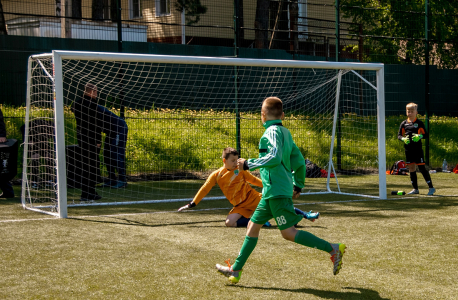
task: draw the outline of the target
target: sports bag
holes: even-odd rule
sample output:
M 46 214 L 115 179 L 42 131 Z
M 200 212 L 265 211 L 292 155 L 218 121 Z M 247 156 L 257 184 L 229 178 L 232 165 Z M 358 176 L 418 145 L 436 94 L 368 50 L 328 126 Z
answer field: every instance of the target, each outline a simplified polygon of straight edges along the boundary
M 406 169 L 406 164 L 403 160 L 399 160 L 393 164 L 389 172 L 390 175 L 407 175 L 408 171 L 409 172 L 407 168 Z

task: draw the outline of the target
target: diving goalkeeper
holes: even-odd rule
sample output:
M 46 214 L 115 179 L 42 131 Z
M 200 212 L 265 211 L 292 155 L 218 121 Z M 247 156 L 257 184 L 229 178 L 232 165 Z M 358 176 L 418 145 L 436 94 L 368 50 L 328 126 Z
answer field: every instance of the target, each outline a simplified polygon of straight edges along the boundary
M 255 210 L 261 199 L 262 194 L 251 187 L 249 183 L 259 187 L 263 187 L 261 180 L 247 171 L 239 171 L 237 167 L 237 161 L 239 157 L 238 151 L 230 147 L 226 147 L 223 151 L 222 157 L 224 165 L 209 176 L 205 183 L 198 192 L 192 201 L 177 210 L 180 211 L 194 207 L 205 197 L 217 183 L 224 194 L 231 204 L 234 206 L 228 215 L 225 224 L 228 227 L 246 227 L 249 221 L 251 216 Z M 296 214 L 301 215 L 312 222 L 319 218 L 320 213 L 304 212 L 296 208 L 295 209 Z M 264 225 L 271 226 L 268 222 Z

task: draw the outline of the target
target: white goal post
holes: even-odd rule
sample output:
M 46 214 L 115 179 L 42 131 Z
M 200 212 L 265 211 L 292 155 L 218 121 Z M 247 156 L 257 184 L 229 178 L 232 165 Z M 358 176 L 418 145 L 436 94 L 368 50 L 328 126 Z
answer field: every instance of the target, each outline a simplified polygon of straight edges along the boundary
M 202 183 L 201 179 L 221 165 L 220 151 L 227 146 L 242 149 L 241 157 L 255 157 L 257 149 L 256 138 L 260 139 L 263 129 L 258 118 L 261 101 L 267 96 L 279 96 L 284 102 L 286 116 L 284 122 L 306 158 L 322 167 L 322 178 L 306 178 L 305 194 L 333 193 L 386 199 L 384 64 L 374 63 L 335 62 L 158 55 L 69 51 L 54 51 L 50 54 L 33 55 L 29 58 L 23 168 L 22 204 L 24 208 L 67 218 L 69 207 L 157 203 L 176 201 L 190 201 Z M 72 105 L 83 96 L 87 82 L 98 85 L 98 104 L 124 119 L 128 126 L 126 158 L 128 185 L 122 189 L 104 189 L 96 187 L 103 199 L 89 202 L 79 201 L 80 188 L 68 184 L 70 146 L 79 143 L 78 130 Z M 367 193 L 355 176 L 372 174 L 375 179 Z M 221 199 L 220 194 L 210 194 L 208 199 Z M 84 161 L 75 158 L 74 166 L 82 165 Z M 100 164 L 100 169 L 108 161 L 105 157 Z M 106 171 L 102 171 L 100 178 L 106 178 Z M 101 140 L 102 148 L 108 147 Z

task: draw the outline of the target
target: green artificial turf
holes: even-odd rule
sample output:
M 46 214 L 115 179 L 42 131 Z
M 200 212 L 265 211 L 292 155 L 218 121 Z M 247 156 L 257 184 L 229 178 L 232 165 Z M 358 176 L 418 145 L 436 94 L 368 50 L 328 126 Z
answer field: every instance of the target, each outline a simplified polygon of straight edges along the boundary
M 224 221 L 231 205 L 225 200 L 204 200 L 192 210 L 179 213 L 175 211 L 185 202 L 121 206 L 69 208 L 71 219 L 61 219 L 23 209 L 17 198 L 0 200 L 0 269 L 0 299 L 279 299 L 455 299 L 457 291 L 455 276 L 458 262 L 454 257 L 458 244 L 458 195 L 456 185 L 458 175 L 451 173 L 431 174 L 437 191 L 434 197 L 425 196 L 427 187 L 420 177 L 419 183 L 421 195 L 399 197 L 390 195 L 387 200 L 376 200 L 362 197 L 335 195 L 306 195 L 294 201 L 299 209 L 319 211 L 322 215 L 316 222 L 300 221 L 298 229 L 308 231 L 330 242 L 343 242 L 348 246 L 341 272 L 336 276 L 332 276 L 332 265 L 327 254 L 283 240 L 272 219 L 273 228 L 262 229 L 258 245 L 246 265 L 240 283 L 234 286 L 215 271 L 214 265 L 229 258 L 234 262 L 245 236 L 245 228 L 225 228 Z M 409 176 L 388 176 L 388 190 L 409 190 Z

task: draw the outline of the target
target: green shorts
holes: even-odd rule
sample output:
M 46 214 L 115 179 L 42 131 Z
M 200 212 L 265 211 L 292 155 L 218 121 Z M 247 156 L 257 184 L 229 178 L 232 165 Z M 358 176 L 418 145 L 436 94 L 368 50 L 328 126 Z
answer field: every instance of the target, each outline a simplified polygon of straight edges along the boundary
M 297 215 L 295 212 L 293 203 L 291 198 L 284 198 L 266 199 L 262 198 L 257 207 L 251 218 L 251 222 L 258 224 L 264 224 L 271 219 L 274 218 L 276 222 L 279 229 L 282 230 L 289 228 L 295 225 L 300 222 L 303 218 L 303 216 Z

